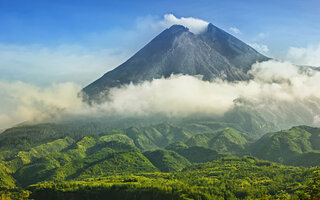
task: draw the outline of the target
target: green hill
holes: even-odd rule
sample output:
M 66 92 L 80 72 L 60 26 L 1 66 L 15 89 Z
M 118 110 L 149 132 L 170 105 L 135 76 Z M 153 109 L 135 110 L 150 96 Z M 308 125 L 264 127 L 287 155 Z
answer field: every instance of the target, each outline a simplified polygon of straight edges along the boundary
M 292 165 L 313 166 L 320 164 L 320 128 L 314 128 L 306 126 L 298 126 L 290 129 L 272 133 L 268 133 L 252 145 L 251 150 L 252 154 L 262 159 L 268 160 L 280 163 Z
M 66 138 L 57 140 L 43 144 L 40 145 L 30 149 L 27 151 L 20 151 L 17 153 L 12 155 L 12 157 L 7 158 L 7 161 L 3 163 L 8 167 L 8 168 L 11 173 L 13 173 L 19 169 L 21 167 L 40 158 L 53 153 L 58 152 L 71 145 L 74 141 L 71 137 L 67 137 Z
M 138 149 L 131 145 L 132 141 L 124 135 L 115 135 L 111 136 L 106 136 L 98 137 L 86 136 L 77 142 L 59 152 L 53 152 L 21 167 L 14 175 L 18 181 L 24 185 L 27 185 L 41 181 L 48 180 L 65 180 L 69 179 L 109 175 L 116 173 L 133 173 L 142 171 L 147 172 L 157 171 L 157 169 L 151 164 L 149 160 L 142 155 Z M 119 139 L 130 143 L 125 143 L 118 141 Z
M 188 160 L 177 153 L 173 151 L 161 149 L 158 150 L 150 151 L 143 153 L 150 162 L 161 171 L 163 172 L 180 171 L 191 164 Z
M 201 134 L 193 136 L 184 143 L 188 145 L 189 146 L 198 146 L 203 147 L 210 148 L 222 153 L 237 153 L 242 152 L 245 150 L 247 143 L 247 139 L 246 139 L 244 134 L 239 132 L 234 129 L 230 128 L 226 128 L 224 129 L 209 133 Z
M 7 150 L 16 152 L 19 151 L 24 151 L 36 146 L 69 136 L 75 140 L 77 140 L 84 136 L 88 135 L 99 134 L 106 130 L 110 129 L 108 124 L 97 122 L 86 122 L 74 121 L 76 122 L 62 123 L 49 123 L 30 125 L 23 125 L 7 129 L 4 132 L 0 134 L 0 151 L 5 151 Z

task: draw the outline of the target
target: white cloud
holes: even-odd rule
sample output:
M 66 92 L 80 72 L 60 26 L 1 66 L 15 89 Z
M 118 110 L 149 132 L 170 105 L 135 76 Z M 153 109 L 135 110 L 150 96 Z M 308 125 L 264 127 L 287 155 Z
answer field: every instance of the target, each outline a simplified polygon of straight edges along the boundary
M 267 54 L 269 53 L 269 49 L 267 45 L 263 44 L 254 43 L 250 44 L 248 44 L 259 52 L 263 54 Z
M 241 34 L 241 32 L 238 28 L 234 27 L 230 27 L 229 30 L 235 34 Z
M 291 61 L 294 63 L 303 65 L 318 66 L 320 67 L 320 44 L 316 46 L 310 46 L 303 48 L 294 47 L 290 47 L 286 57 L 286 59 Z
M 178 18 L 172 14 L 166 14 L 165 13 L 164 18 L 159 24 L 163 27 L 167 28 L 171 26 L 176 24 L 185 26 L 186 27 L 192 32 L 195 34 L 198 34 L 206 30 L 207 27 L 209 23 L 203 20 L 197 18 L 189 17 L 184 17 Z
M 136 85 L 130 85 L 112 90 L 110 96 L 111 101 L 104 104 L 102 110 L 108 110 L 108 112 L 116 113 L 137 115 L 138 114 L 142 115 L 156 113 L 162 113 L 175 116 L 184 116 L 197 113 L 222 114 L 233 107 L 235 99 L 242 97 L 255 102 L 261 105 L 265 104 L 265 99 L 271 99 L 280 102 L 288 102 L 303 101 L 312 97 L 316 98 L 319 106 L 320 104 L 320 94 L 316 92 L 320 83 L 320 73 L 316 73 L 312 76 L 300 73 L 297 67 L 287 62 L 269 61 L 255 64 L 250 72 L 256 77 L 253 81 L 247 82 L 231 83 L 223 81 L 217 80 L 213 82 L 207 82 L 195 77 L 189 76 L 173 76 L 167 79 L 162 78 Z
M 0 82 L 0 94 L 2 98 L 0 104 L 1 115 L 0 126 L 4 127 L 18 122 L 36 120 L 34 121 L 53 119 L 59 118 L 64 115 L 92 115 L 96 116 L 103 115 L 146 116 L 156 114 L 161 114 L 174 117 L 187 116 L 195 114 L 202 114 L 221 115 L 231 109 L 237 104 L 236 99 L 243 98 L 253 103 L 255 109 L 262 109 L 276 113 L 280 111 L 279 116 L 283 116 L 283 110 L 289 106 L 291 106 L 289 110 L 287 108 L 289 114 L 300 115 L 302 109 L 310 116 L 314 117 L 320 114 L 320 109 L 315 109 L 309 105 L 320 107 L 320 94 L 318 90 L 320 82 L 320 72 L 308 73 L 301 73 L 297 67 L 288 62 L 268 61 L 254 64 L 250 73 L 256 76 L 254 80 L 247 82 L 230 83 L 225 81 L 217 80 L 212 82 L 204 81 L 197 77 L 177 75 L 166 78 L 156 79 L 152 81 L 147 81 L 137 85 L 130 84 L 119 88 L 115 88 L 110 91 L 110 101 L 90 107 L 82 101 L 77 95 L 81 87 L 72 83 L 58 84 L 45 88 L 40 88 L 33 85 L 20 82 Z M 312 123 L 313 118 L 308 122 Z

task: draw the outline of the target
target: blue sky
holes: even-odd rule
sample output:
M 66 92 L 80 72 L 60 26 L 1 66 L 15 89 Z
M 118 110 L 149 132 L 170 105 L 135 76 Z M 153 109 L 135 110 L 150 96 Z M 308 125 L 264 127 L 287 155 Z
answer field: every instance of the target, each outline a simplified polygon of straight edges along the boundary
M 320 0 L 270 0 L 266 1 L 246 0 L 230 0 L 218 1 L 214 0 L 194 1 L 190 0 L 178 1 L 169 0 L 155 1 L 145 1 L 61 0 L 50 1 L 42 0 L 0 0 L 0 80 L 11 81 L 19 80 L 40 85 L 50 84 L 54 82 L 74 81 L 84 86 L 124 61 L 148 42 L 165 27 L 153 26 L 163 20 L 163 15 L 171 13 L 177 17 L 193 17 L 210 22 L 250 44 L 269 56 L 285 60 L 290 55 L 297 55 L 301 57 L 311 56 L 320 51 L 320 8 Z M 318 60 L 310 62 L 293 58 L 292 60 L 306 64 L 318 64 Z

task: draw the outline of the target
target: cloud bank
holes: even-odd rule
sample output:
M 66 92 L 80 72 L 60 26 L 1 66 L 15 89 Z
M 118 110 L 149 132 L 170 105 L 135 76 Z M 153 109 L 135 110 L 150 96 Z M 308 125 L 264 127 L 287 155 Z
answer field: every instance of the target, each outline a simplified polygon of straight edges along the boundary
M 119 88 L 115 88 L 110 91 L 110 101 L 104 103 L 99 105 L 89 106 L 81 101 L 77 94 L 81 88 L 80 86 L 72 83 L 56 84 L 46 88 L 41 88 L 28 84 L 20 82 L 9 83 L 7 82 L 0 82 L 0 88 L 2 99 L 0 105 L 1 110 L 0 121 L 0 127 L 6 127 L 18 122 L 29 121 L 38 121 L 56 119 L 65 115 L 70 116 L 85 116 L 118 115 L 135 117 L 136 116 L 165 115 L 169 117 L 183 117 L 197 114 L 222 115 L 236 106 L 242 106 L 237 99 L 245 99 L 255 109 L 263 109 L 281 113 L 286 106 L 297 107 L 306 111 L 309 115 L 313 116 L 314 124 L 318 123 L 320 100 L 319 86 L 320 82 L 320 72 L 309 69 L 302 70 L 289 62 L 268 61 L 254 64 L 250 73 L 256 77 L 252 81 L 232 83 L 220 80 L 216 80 L 212 82 L 203 81 L 201 77 L 197 77 L 182 75 L 174 75 L 168 78 L 155 79 L 151 81 L 147 81 L 137 85 L 130 84 Z M 300 109 L 289 111 L 296 115 L 299 115 Z
M 41 88 L 34 85 L 18 81 L 19 82 L 10 82 L 0 81 L 0 97 L 1 95 L 0 108 L 1 112 L 0 117 L 0 128 L 3 128 L 27 121 L 33 121 L 37 122 L 46 120 L 55 119 L 62 115 L 70 113 L 76 114 L 82 110 L 83 110 L 84 106 L 77 94 L 82 88 L 73 83 L 68 83 L 54 84 L 49 87 Z
M 254 64 L 250 73 L 255 76 L 254 80 L 247 82 L 230 83 L 225 81 L 217 80 L 213 82 L 202 81 L 199 77 L 176 75 L 166 79 L 162 78 L 136 85 L 129 85 L 111 90 L 110 95 L 111 101 L 101 106 L 102 110 L 107 110 L 113 113 L 117 113 L 137 115 L 164 113 L 171 116 L 185 116 L 197 113 L 216 114 L 222 114 L 231 109 L 235 104 L 235 100 L 239 98 L 244 98 L 250 101 L 257 103 L 257 105 L 262 105 L 269 99 L 284 102 L 288 102 L 303 101 L 310 98 L 320 99 L 320 95 L 317 91 L 320 83 L 320 72 L 308 71 L 301 72 L 299 68 L 288 62 L 267 61 L 265 62 Z

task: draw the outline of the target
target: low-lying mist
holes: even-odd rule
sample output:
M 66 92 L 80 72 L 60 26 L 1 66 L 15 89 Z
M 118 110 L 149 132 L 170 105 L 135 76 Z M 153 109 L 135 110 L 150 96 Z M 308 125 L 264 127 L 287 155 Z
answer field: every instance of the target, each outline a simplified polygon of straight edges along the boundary
M 235 107 L 245 106 L 267 113 L 265 118 L 275 115 L 288 117 L 293 116 L 300 117 L 303 122 L 310 125 L 320 125 L 320 94 L 319 90 L 320 80 L 320 72 L 306 67 L 298 67 L 288 62 L 270 61 L 254 64 L 250 72 L 255 79 L 245 82 L 227 82 L 222 80 L 204 81 L 199 77 L 184 75 L 173 75 L 168 78 L 155 79 L 138 84 L 125 85 L 120 88 L 114 88 L 109 91 L 109 101 L 91 106 L 82 101 L 79 95 L 82 86 L 72 83 L 62 83 L 43 88 L 21 82 L 8 82 L 0 81 L 0 128 L 6 128 L 25 121 L 41 122 L 50 121 L 79 116 L 110 116 L 147 117 L 153 115 L 163 115 L 169 117 L 186 117 L 200 114 L 221 116 Z

